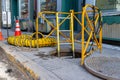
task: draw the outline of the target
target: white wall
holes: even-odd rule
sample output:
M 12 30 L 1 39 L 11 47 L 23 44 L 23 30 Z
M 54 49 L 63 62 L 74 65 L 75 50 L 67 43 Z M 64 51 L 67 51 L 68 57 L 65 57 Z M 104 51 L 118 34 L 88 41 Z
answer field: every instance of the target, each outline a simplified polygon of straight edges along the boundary
M 90 4 L 95 5 L 96 0 L 86 0 L 86 4 Z

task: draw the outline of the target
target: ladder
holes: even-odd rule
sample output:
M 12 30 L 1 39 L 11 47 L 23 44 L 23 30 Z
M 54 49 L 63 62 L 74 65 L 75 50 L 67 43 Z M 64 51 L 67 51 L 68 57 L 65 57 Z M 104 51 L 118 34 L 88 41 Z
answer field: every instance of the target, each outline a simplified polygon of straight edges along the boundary
M 68 30 L 60 30 L 60 25 L 59 20 L 61 19 L 65 19 L 62 17 L 63 18 L 59 17 L 59 13 L 56 13 L 56 20 L 57 34 L 57 53 L 59 54 L 57 54 L 59 58 L 61 56 L 60 53 L 61 48 L 60 50 L 61 45 L 71 45 L 72 50 L 72 54 L 74 58 L 75 57 L 75 53 L 74 40 L 74 32 L 73 23 L 74 25 L 73 20 L 73 12 L 75 11 L 71 10 L 70 15 L 70 19 L 69 17 L 70 21 L 70 29 Z M 64 33 L 65 32 L 69 32 L 70 36 L 69 38 L 69 42 L 62 42 L 60 38 L 60 33 Z M 67 19 L 68 19 L 68 18 L 67 17 Z

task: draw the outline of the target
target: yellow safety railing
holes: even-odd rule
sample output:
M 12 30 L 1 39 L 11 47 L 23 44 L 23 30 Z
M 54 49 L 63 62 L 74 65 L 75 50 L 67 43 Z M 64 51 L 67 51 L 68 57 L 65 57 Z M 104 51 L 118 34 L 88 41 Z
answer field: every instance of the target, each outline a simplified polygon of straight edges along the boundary
M 75 36 L 75 41 L 81 44 L 81 65 L 83 65 L 84 61 L 84 60 L 88 55 L 92 54 L 95 50 L 100 49 L 101 52 L 102 48 L 102 26 L 103 25 L 99 24 L 100 27 L 98 28 L 100 28 L 98 33 L 96 33 L 95 29 L 98 24 L 99 20 L 101 17 L 101 12 L 98 11 L 100 10 L 96 7 L 91 5 L 85 5 L 87 6 L 83 7 L 82 12 L 75 12 L 74 17 L 74 18 L 78 23 L 80 25 L 81 31 L 76 35 Z M 80 20 L 76 15 L 81 15 L 81 22 Z M 79 38 L 80 36 L 80 40 L 76 40 Z M 87 36 L 88 36 L 86 40 L 85 37 Z M 93 42 L 90 41 L 93 40 Z M 94 21 L 93 19 L 94 16 Z M 92 47 L 91 49 L 89 48 Z M 99 37 L 99 41 L 98 39 Z M 87 10 L 88 9 L 90 10 Z
M 57 12 L 56 15 L 56 20 L 57 34 L 57 44 L 58 52 L 58 56 L 60 56 L 60 45 L 61 43 L 68 44 L 68 42 L 71 46 L 72 47 L 73 57 L 75 57 L 74 50 L 75 49 L 74 46 L 74 32 L 73 21 L 73 17 L 72 17 L 74 12 L 72 9 L 69 13 L 65 13 L 64 11 L 64 13 L 60 12 L 61 13 Z M 69 30 L 60 30 L 61 25 L 67 20 L 68 18 L 70 23 L 69 28 L 70 26 Z M 62 14 L 67 14 L 66 17 L 65 16 L 61 22 L 59 22 L 60 18 L 60 17 L 58 16 Z M 63 37 L 67 39 L 64 41 L 64 42 L 60 40 L 60 33 L 62 37 L 63 35 Z M 70 35 L 69 33 L 69 37 L 64 34 L 65 31 L 69 31 Z
M 16 46 L 20 46 L 33 47 L 37 48 L 42 47 L 55 46 L 57 43 L 57 48 L 58 56 L 60 56 L 60 48 L 61 44 L 67 44 L 71 45 L 71 48 L 73 53 L 73 57 L 75 56 L 74 51 L 75 53 L 75 48 L 74 44 L 77 43 L 80 45 L 81 45 L 81 65 L 85 64 L 84 63 L 85 58 L 90 55 L 95 51 L 99 49 L 101 53 L 102 49 L 102 20 L 101 16 L 102 16 L 100 11 L 97 7 L 90 5 L 85 5 L 87 6 L 83 7 L 82 12 L 74 12 L 74 10 L 70 10 L 69 12 L 57 12 L 47 11 L 39 12 L 37 17 L 36 20 L 36 32 L 32 35 L 23 35 L 15 37 L 16 36 L 11 36 L 7 39 L 8 43 Z M 52 29 L 48 35 L 44 35 L 38 31 L 39 29 L 39 19 L 43 20 L 42 21 L 47 23 Z M 77 33 L 74 32 L 74 28 L 75 28 L 74 24 L 75 20 L 77 22 L 80 27 L 78 28 L 82 29 Z M 70 28 L 67 30 L 63 30 L 59 29 L 67 22 L 71 23 L 66 25 Z M 55 23 L 51 22 L 48 17 L 49 17 L 52 16 L 50 17 L 56 21 Z M 50 36 L 55 32 L 56 34 L 56 38 Z M 69 32 L 69 36 L 63 32 L 67 32 L 65 31 Z M 41 37 L 43 38 L 39 38 L 38 34 L 39 35 L 43 36 Z M 34 39 L 33 37 L 35 34 L 36 38 Z M 81 18 L 78 17 L 80 14 Z M 62 36 L 62 40 L 61 38 Z M 57 41 L 56 39 L 57 37 Z
M 56 30 L 57 34 L 57 48 L 58 56 L 60 56 L 60 44 L 63 43 L 71 43 L 73 54 L 74 57 L 74 36 L 73 32 L 74 34 L 73 25 L 73 18 L 71 17 L 73 14 L 73 10 L 69 11 L 71 12 L 54 12 L 46 11 L 40 12 L 39 11 L 38 16 L 36 20 L 36 37 L 38 40 L 38 27 L 39 29 L 38 25 L 39 23 L 38 22 L 39 18 L 40 18 L 45 21 L 48 25 L 52 27 L 52 28 L 51 32 L 47 35 L 44 37 L 46 38 L 51 36 L 53 32 L 54 33 Z M 64 22 L 65 24 L 66 19 L 67 21 L 69 18 L 70 26 L 69 24 L 70 30 L 70 37 L 68 37 L 68 36 L 64 34 L 65 33 L 61 31 L 60 28 L 61 27 Z M 49 16 L 50 15 L 54 16 L 54 18 L 56 21 L 56 23 L 55 24 L 50 22 L 49 20 L 45 15 Z M 60 36 L 61 36 L 65 39 L 67 40 L 60 40 Z M 65 15 L 65 17 L 60 16 L 62 15 Z
M 87 6 L 83 7 L 82 12 L 75 12 L 72 10 L 69 12 L 56 12 L 46 11 L 40 12 L 39 11 L 38 16 L 36 20 L 36 37 L 38 40 L 38 28 L 39 28 L 38 26 L 39 22 L 38 24 L 38 19 L 40 18 L 45 21 L 48 25 L 52 27 L 52 28 L 51 32 L 47 35 L 44 37 L 46 38 L 52 35 L 52 33 L 56 31 L 57 33 L 57 44 L 58 56 L 60 56 L 60 35 L 64 37 L 66 40 L 65 42 L 73 43 L 71 44 L 73 53 L 75 48 L 74 46 L 74 42 L 75 44 L 76 42 L 80 44 L 81 46 L 81 65 L 83 65 L 84 61 L 87 56 L 91 54 L 96 50 L 100 49 L 101 52 L 102 50 L 102 27 L 101 22 L 99 25 L 99 23 L 101 20 L 101 14 L 100 10 L 96 7 L 91 5 L 85 5 Z M 71 30 L 70 35 L 70 37 L 67 36 L 61 31 L 60 30 L 61 25 L 65 22 L 69 17 L 70 21 L 69 29 Z M 76 20 L 80 26 L 81 30 L 80 32 L 75 35 L 74 32 L 74 21 Z M 54 18 L 56 21 L 56 23 L 54 24 L 48 20 L 48 18 L 44 15 L 51 15 L 53 16 L 54 14 Z M 61 15 L 66 15 L 64 18 L 63 16 L 61 21 Z M 81 21 L 78 17 L 78 15 L 81 15 Z

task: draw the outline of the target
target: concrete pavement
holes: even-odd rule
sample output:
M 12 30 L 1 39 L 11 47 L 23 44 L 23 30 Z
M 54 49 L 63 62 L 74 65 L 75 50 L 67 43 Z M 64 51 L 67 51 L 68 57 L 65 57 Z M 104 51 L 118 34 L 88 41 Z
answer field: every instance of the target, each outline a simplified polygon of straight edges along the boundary
M 0 47 L 5 50 L 6 53 L 11 61 L 15 63 L 24 71 L 32 77 L 33 77 L 34 80 L 103 80 L 93 75 L 87 71 L 86 70 L 83 66 L 80 65 L 80 58 L 76 58 L 64 57 L 59 58 L 54 56 L 49 56 L 49 53 L 55 50 L 57 48 L 53 47 L 48 47 L 40 48 L 38 49 L 34 48 L 18 47 L 10 45 L 5 41 L 0 41 Z M 91 55 L 93 56 L 113 56 L 117 57 L 120 56 L 120 47 L 114 46 L 112 46 L 104 44 L 103 47 L 103 51 L 101 55 L 98 51 Z M 10 32 L 10 33 L 12 36 L 14 32 Z M 3 36 L 6 36 L 6 34 L 4 33 Z M 4 30 L 2 32 L 6 32 Z

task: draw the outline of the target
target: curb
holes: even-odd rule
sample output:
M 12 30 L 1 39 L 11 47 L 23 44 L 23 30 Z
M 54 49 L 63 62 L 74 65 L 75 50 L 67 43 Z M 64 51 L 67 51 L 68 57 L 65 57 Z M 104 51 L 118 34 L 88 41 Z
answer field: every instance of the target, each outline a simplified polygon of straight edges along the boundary
M 23 55 L 25 52 L 23 51 L 20 52 L 16 51 L 17 50 L 10 45 L 8 45 L 8 44 L 5 40 L 4 42 L 0 42 L 0 48 L 2 48 L 3 49 L 5 53 L 8 58 L 13 64 L 14 65 L 24 74 L 25 74 L 25 75 L 28 79 L 29 80 L 62 80 L 54 74 L 53 73 L 42 66 L 33 61 L 32 59 L 27 56 Z
M 18 68 L 25 76 L 28 80 L 40 80 L 37 74 L 35 73 L 34 72 L 34 71 L 29 68 L 28 67 L 24 65 L 24 63 L 19 62 L 21 61 L 16 60 L 14 56 L 13 56 L 7 52 L 2 48 L 6 55 L 8 59 L 12 62 L 14 66 Z M 1 47 L 0 46 L 0 48 L 1 48 Z

